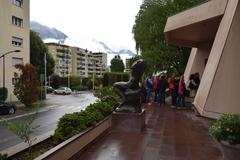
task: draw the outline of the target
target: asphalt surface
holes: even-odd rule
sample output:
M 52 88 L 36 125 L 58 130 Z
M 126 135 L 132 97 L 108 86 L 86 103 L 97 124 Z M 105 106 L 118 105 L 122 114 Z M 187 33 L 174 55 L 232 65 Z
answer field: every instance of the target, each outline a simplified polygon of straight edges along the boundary
M 45 102 L 47 106 L 39 110 L 38 113 L 36 120 L 33 122 L 32 126 L 38 126 L 31 135 L 31 138 L 37 137 L 42 135 L 48 132 L 53 131 L 56 129 L 57 123 L 58 121 L 64 114 L 69 113 L 77 112 L 85 108 L 90 104 L 95 102 L 98 99 L 92 95 L 94 94 L 90 92 L 81 92 L 80 94 L 64 95 L 59 95 L 49 94 Z M 13 133 L 7 129 L 1 126 L 0 127 L 0 152 L 18 144 L 22 142 L 23 141 L 19 138 Z M 25 118 L 29 115 L 33 113 L 33 111 L 30 111 L 19 115 L 7 116 L 0 116 L 2 117 L 9 120 L 14 122 L 23 120 Z

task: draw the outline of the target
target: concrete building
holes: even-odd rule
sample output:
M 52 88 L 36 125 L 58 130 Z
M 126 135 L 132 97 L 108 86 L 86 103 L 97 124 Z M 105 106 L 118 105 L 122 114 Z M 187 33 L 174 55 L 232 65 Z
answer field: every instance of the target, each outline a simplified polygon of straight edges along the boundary
M 130 62 L 130 58 L 126 58 L 125 61 L 125 72 L 130 72 L 131 70 Z
M 56 43 L 45 43 L 48 47 L 50 53 L 52 54 L 56 64 L 55 66 L 55 70 L 54 72 L 61 77 L 67 77 L 69 72 L 70 75 L 82 77 L 89 77 L 93 75 L 93 73 L 97 76 L 101 76 L 105 72 L 107 64 L 107 55 L 106 53 L 98 52 L 93 52 L 86 50 L 88 49 L 84 49 L 77 47 L 73 47 Z
M 216 118 L 225 113 L 240 113 L 239 96 L 240 85 L 239 87 L 240 75 L 239 69 L 240 67 L 240 56 L 239 52 L 240 48 L 239 41 L 240 43 L 240 32 L 239 28 L 240 24 L 240 4 L 239 0 L 211 0 L 202 4 L 168 18 L 165 28 L 165 37 L 168 42 L 175 45 L 182 46 L 192 47 L 192 51 L 184 75 L 187 81 L 191 73 L 199 72 L 201 77 L 201 82 L 193 103 L 200 114 L 207 117 Z
M 73 55 L 73 75 L 81 77 L 89 77 L 93 76 L 93 74 L 97 76 L 102 76 L 105 71 L 106 71 L 107 61 L 107 55 L 106 53 L 98 52 L 92 52 L 85 49 L 83 49 L 76 47 L 72 47 Z
M 46 44 L 48 47 L 49 53 L 52 54 L 53 57 L 55 61 L 55 69 L 54 73 L 60 76 L 61 77 L 67 77 L 71 75 L 72 75 L 72 52 L 71 47 L 66 45 L 55 43 L 46 43 Z
M 1 0 L 0 3 L 0 56 L 7 52 L 16 50 L 20 50 L 20 52 L 16 53 L 13 52 L 5 56 L 5 76 L 3 74 L 3 58 L 0 59 L 0 87 L 4 86 L 3 85 L 3 77 L 5 77 L 5 87 L 8 89 L 8 97 L 7 101 L 15 101 L 18 99 L 14 96 L 13 92 L 14 86 L 13 88 L 14 78 L 14 72 L 18 72 L 17 71 L 14 66 L 15 64 L 24 63 L 22 64 L 29 63 L 30 59 L 30 31 L 29 8 L 29 0 Z

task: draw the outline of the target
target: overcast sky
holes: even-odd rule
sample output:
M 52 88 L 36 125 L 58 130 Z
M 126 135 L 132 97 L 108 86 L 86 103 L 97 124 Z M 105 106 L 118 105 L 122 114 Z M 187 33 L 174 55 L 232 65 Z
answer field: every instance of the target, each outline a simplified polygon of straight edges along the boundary
M 139 10 L 142 0 L 31 0 L 30 13 L 30 19 L 41 23 L 50 27 L 54 27 L 68 35 L 70 39 L 71 43 L 73 43 L 79 47 L 82 48 L 88 47 L 89 49 L 95 51 L 99 49 L 92 43 L 95 41 L 101 41 L 107 44 L 114 49 L 121 49 L 123 48 L 132 50 L 135 54 L 135 43 L 133 39 L 132 29 L 135 19 L 135 17 Z

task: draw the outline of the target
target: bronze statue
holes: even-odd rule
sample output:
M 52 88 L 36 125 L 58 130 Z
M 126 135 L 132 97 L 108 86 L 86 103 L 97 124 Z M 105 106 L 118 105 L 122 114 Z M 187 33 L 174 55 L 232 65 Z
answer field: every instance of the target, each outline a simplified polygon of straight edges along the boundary
M 142 112 L 141 103 L 141 89 L 139 85 L 139 82 L 143 74 L 147 68 L 147 66 L 146 61 L 145 61 L 141 59 L 136 61 L 135 61 L 131 67 L 132 72 L 131 73 L 132 77 L 131 78 L 128 82 L 116 82 L 113 87 L 114 91 L 121 96 L 123 101 L 120 105 L 116 110 L 116 112 L 123 112 L 140 113 Z

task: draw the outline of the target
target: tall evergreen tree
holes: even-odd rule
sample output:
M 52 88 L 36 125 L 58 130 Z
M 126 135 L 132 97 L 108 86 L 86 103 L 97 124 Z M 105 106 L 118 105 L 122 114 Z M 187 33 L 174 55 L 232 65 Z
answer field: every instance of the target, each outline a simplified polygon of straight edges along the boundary
M 119 55 L 115 56 L 111 61 L 111 67 L 110 65 L 111 72 L 124 72 L 124 68 L 125 69 L 123 61 Z
M 44 58 L 46 52 L 46 56 L 47 66 L 46 65 L 47 72 L 47 76 L 50 76 L 54 71 L 55 62 L 51 54 L 49 54 L 47 46 L 46 46 L 42 40 L 35 31 L 30 31 L 30 63 L 36 67 L 38 78 L 40 77 L 40 74 L 45 74 L 45 63 Z

